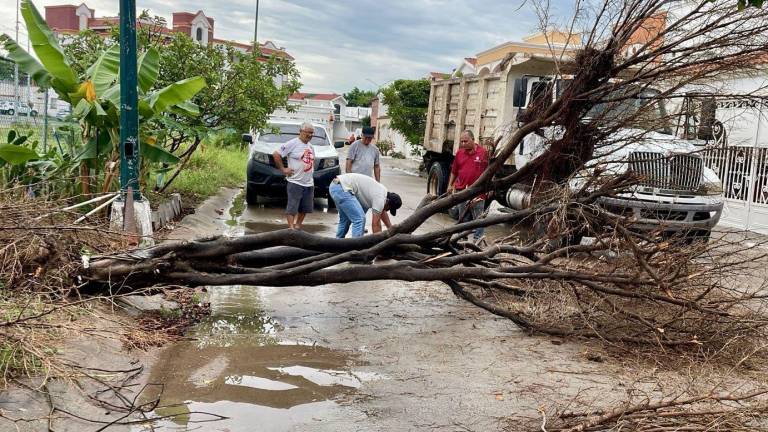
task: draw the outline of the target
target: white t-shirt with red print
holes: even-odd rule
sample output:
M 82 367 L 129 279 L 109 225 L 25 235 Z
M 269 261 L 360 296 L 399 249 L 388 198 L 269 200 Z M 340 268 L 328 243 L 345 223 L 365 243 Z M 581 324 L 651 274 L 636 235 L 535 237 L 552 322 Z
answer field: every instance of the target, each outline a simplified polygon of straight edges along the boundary
M 285 179 L 289 182 L 303 186 L 308 187 L 314 186 L 313 176 L 315 155 L 312 146 L 308 143 L 304 143 L 298 137 L 290 140 L 280 147 L 280 152 L 281 156 L 287 158 L 288 168 L 293 169 L 293 174 Z

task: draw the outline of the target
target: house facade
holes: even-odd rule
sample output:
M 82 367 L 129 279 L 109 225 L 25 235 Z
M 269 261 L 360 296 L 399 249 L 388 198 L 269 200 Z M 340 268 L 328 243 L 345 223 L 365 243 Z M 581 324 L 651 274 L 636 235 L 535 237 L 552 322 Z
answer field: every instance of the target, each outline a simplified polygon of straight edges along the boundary
M 342 95 L 331 93 L 308 93 L 298 92 L 291 95 L 288 100 L 288 105 L 292 107 L 291 111 L 284 109 L 278 109 L 270 115 L 270 119 L 276 120 L 307 121 L 325 126 L 334 141 L 346 140 L 352 132 L 347 129 L 347 101 Z
M 574 54 L 582 42 L 579 34 L 571 34 L 556 30 L 537 33 L 523 38 L 523 41 L 509 41 L 479 53 L 474 58 L 465 58 L 460 68 L 464 75 L 471 74 L 481 75 L 498 71 L 499 65 L 506 59 L 519 54 L 528 55 L 564 55 Z M 456 76 L 456 70 L 453 75 Z

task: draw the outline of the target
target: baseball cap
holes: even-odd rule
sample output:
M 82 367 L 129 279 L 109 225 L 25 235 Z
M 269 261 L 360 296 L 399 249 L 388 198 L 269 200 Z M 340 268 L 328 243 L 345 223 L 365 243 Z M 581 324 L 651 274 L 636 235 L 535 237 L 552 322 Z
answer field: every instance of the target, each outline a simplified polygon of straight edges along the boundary
M 387 201 L 389 205 L 389 212 L 394 216 L 396 215 L 396 211 L 402 206 L 402 201 L 399 195 L 395 193 L 389 192 L 387 194 Z
M 373 127 L 366 127 L 362 128 L 362 136 L 365 137 L 374 137 L 375 135 L 375 128 Z

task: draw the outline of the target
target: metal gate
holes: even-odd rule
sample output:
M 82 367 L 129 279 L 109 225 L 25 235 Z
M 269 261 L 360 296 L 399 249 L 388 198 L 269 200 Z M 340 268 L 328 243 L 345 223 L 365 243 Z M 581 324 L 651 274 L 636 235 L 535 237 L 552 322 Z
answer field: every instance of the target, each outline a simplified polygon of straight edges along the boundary
M 758 129 L 755 133 L 755 145 L 745 146 L 727 145 L 725 133 L 703 152 L 705 163 L 717 173 L 723 183 L 725 202 L 721 224 L 747 230 L 768 234 L 768 148 L 758 146 L 758 140 L 760 134 Z

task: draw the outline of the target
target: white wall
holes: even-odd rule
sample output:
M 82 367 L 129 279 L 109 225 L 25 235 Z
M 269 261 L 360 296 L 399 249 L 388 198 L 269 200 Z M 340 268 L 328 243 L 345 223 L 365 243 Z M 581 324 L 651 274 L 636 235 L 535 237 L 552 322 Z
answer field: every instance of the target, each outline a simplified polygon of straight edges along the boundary
M 379 117 L 377 120 L 376 135 L 376 141 L 391 141 L 393 144 L 393 151 L 401 153 L 408 158 L 415 159 L 420 159 L 420 155 L 412 155 L 411 152 L 412 146 L 402 134 L 391 128 L 391 119 L 384 117 Z

